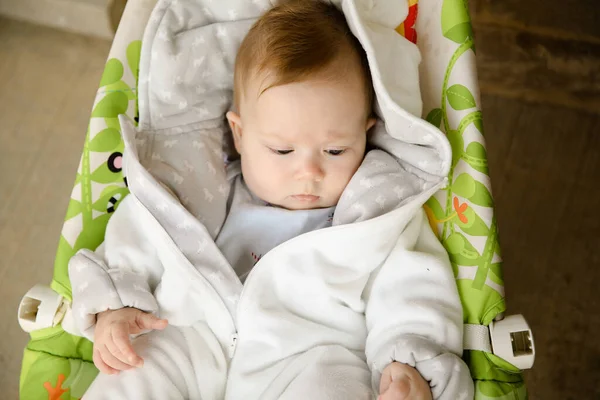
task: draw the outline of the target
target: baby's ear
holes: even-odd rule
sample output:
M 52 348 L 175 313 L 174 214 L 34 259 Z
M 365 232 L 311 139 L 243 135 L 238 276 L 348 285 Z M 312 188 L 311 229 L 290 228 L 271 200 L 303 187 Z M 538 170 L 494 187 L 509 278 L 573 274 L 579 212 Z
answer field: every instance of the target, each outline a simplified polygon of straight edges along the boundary
M 241 119 L 239 115 L 233 111 L 229 111 L 226 115 L 229 125 L 231 129 L 234 141 L 235 149 L 236 147 L 237 152 L 241 154 L 242 140 L 241 142 L 242 133 L 243 129 L 242 128 Z

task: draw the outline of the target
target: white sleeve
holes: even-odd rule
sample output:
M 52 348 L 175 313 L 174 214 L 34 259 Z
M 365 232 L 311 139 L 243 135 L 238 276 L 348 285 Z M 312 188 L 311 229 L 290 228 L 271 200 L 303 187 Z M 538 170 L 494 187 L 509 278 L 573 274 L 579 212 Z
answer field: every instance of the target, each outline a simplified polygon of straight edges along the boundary
M 155 314 L 158 312 L 158 306 L 153 293 L 163 273 L 163 267 L 152 244 L 145 233 L 143 224 L 136 212 L 137 205 L 133 196 L 127 196 L 121 203 L 107 225 L 104 242 L 94 252 L 87 249 L 80 250 L 69 261 L 69 276 L 72 287 L 72 307 L 75 324 L 86 338 L 92 341 L 96 322 L 96 314 L 103 311 L 131 307 Z
M 434 399 L 452 400 L 473 398 L 473 383 L 468 368 L 462 359 L 463 312 L 450 262 L 447 253 L 429 226 L 425 213 L 421 211 L 410 222 L 398 240 L 395 248 L 384 264 L 374 271 L 365 290 L 367 330 L 366 357 L 373 374 L 373 388 L 378 391 L 382 371 L 390 363 L 395 361 L 414 366 L 429 383 Z

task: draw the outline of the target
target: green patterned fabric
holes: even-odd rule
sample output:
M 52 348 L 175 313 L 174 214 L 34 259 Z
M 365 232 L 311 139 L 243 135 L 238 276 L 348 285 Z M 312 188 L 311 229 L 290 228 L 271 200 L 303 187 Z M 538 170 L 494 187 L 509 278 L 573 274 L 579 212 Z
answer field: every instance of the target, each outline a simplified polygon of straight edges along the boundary
M 474 59 L 475 49 L 466 0 L 410 0 L 411 9 L 409 20 L 397 30 L 411 40 L 416 40 L 423 54 L 423 96 L 426 120 L 446 132 L 453 148 L 453 161 L 447 189 L 439 192 L 427 202 L 425 208 L 432 226 L 449 253 L 465 312 L 465 323 L 487 325 L 505 310 L 502 269 L 484 139 L 483 121 L 480 109 Z M 92 111 L 82 156 L 59 244 L 51 287 L 59 294 L 70 300 L 71 290 L 67 269 L 69 258 L 82 248 L 94 249 L 102 242 L 107 222 L 119 203 L 128 193 L 121 169 L 121 159 L 123 148 L 117 116 L 124 113 L 135 119 L 137 114 L 136 92 L 142 33 L 152 6 L 131 0 L 127 6 L 122 25 L 116 35 Z M 67 400 L 80 398 L 98 372 L 91 361 L 92 344 L 85 339 L 69 335 L 59 326 L 33 332 L 24 353 L 20 383 L 21 399 Z M 478 351 L 467 351 L 464 355 L 476 384 L 476 400 L 527 400 L 527 392 L 519 370 L 496 356 Z
M 440 105 L 427 113 L 426 120 L 444 130 L 452 146 L 453 155 L 448 187 L 431 198 L 425 206 L 429 218 L 440 239 L 449 253 L 465 313 L 465 323 L 488 325 L 501 313 L 505 313 L 504 288 L 496 219 L 494 212 L 484 138 L 483 119 L 479 104 L 473 93 L 478 93 L 474 61 L 475 45 L 466 0 L 444 0 L 441 9 L 441 31 L 445 39 L 452 42 L 452 53 L 445 69 Z M 521 372 L 515 367 L 496 356 L 479 351 L 466 351 L 464 357 L 476 382 L 476 399 L 527 399 L 527 393 Z M 470 70 L 464 67 L 471 65 Z
M 94 249 L 102 242 L 108 220 L 120 202 L 128 193 L 123 177 L 120 164 L 123 148 L 117 116 L 126 113 L 134 118 L 137 111 L 135 91 L 141 47 L 141 40 L 129 42 L 125 52 L 125 59 L 109 58 L 100 83 L 97 99 L 92 112 L 79 169 L 76 175 L 74 191 L 70 200 L 63 230 L 59 242 L 51 287 L 64 298 L 71 299 L 71 287 L 68 276 L 68 261 L 81 247 Z M 68 400 L 81 398 L 98 372 L 92 361 L 92 343 L 86 339 L 71 335 L 58 326 L 33 332 L 24 353 L 20 383 L 20 395 L 22 399 Z
M 94 249 L 102 242 L 106 226 L 111 214 L 128 192 L 124 182 L 120 164 L 123 148 L 118 119 L 118 115 L 127 113 L 131 106 L 136 107 L 135 83 L 137 79 L 141 45 L 141 41 L 133 41 L 126 49 L 126 64 L 134 79 L 133 86 L 123 81 L 124 67 L 123 62 L 115 58 L 108 59 L 100 84 L 99 99 L 93 109 L 79 169 L 76 176 L 75 190 L 79 192 L 71 198 L 66 217 L 66 223 L 76 217 L 81 220 L 82 225 L 74 243 L 70 243 L 63 233 L 60 238 L 55 264 L 53 281 L 51 287 L 64 297 L 71 299 L 71 290 L 67 268 L 68 261 L 80 248 Z

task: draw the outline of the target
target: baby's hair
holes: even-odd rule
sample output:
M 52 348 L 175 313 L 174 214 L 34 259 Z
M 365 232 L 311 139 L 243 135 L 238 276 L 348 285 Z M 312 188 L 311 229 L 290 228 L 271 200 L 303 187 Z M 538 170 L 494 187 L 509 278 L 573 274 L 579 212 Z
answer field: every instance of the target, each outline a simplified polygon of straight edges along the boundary
M 368 108 L 367 115 L 371 113 L 373 98 L 372 82 L 365 51 L 349 29 L 343 13 L 327 0 L 282 0 L 257 20 L 241 44 L 237 56 L 234 75 L 235 105 L 239 108 L 240 102 L 249 81 L 260 80 L 260 94 L 273 87 L 318 78 L 333 80 L 346 78 L 348 69 L 357 67 L 363 79 Z

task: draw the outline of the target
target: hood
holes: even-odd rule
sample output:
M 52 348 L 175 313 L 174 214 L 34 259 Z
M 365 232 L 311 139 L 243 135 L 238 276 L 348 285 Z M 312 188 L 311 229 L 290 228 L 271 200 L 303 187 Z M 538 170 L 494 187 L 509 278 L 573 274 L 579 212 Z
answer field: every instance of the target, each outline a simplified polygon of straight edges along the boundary
M 268 0 L 160 0 L 153 12 L 144 34 L 139 75 L 139 135 L 149 131 L 155 135 L 176 135 L 180 138 L 187 132 L 220 127 L 225 137 L 229 132 L 224 115 L 232 106 L 234 64 L 238 47 L 255 20 L 273 5 Z M 394 30 L 408 15 L 408 0 L 333 0 L 335 4 L 342 10 L 353 33 L 365 49 L 371 70 L 375 95 L 375 112 L 379 120 L 370 136 L 371 144 L 391 156 L 400 170 L 403 179 L 409 176 L 412 189 L 405 196 L 396 191 L 398 199 L 393 208 L 420 193 L 433 192 L 443 184 L 450 168 L 451 148 L 444 134 L 437 128 L 421 119 L 422 105 L 419 83 L 420 54 L 417 47 Z M 160 149 L 153 150 L 153 157 L 167 163 L 169 157 L 177 157 L 177 145 L 188 150 L 193 147 L 184 140 L 176 140 L 170 145 L 166 154 L 156 154 Z M 385 167 L 380 173 L 382 180 L 395 172 Z M 367 168 L 368 156 L 357 172 L 356 178 Z M 383 165 L 387 160 L 371 160 L 369 166 Z M 364 189 L 370 189 L 361 177 Z M 369 170 L 362 173 L 367 175 L 374 175 Z

